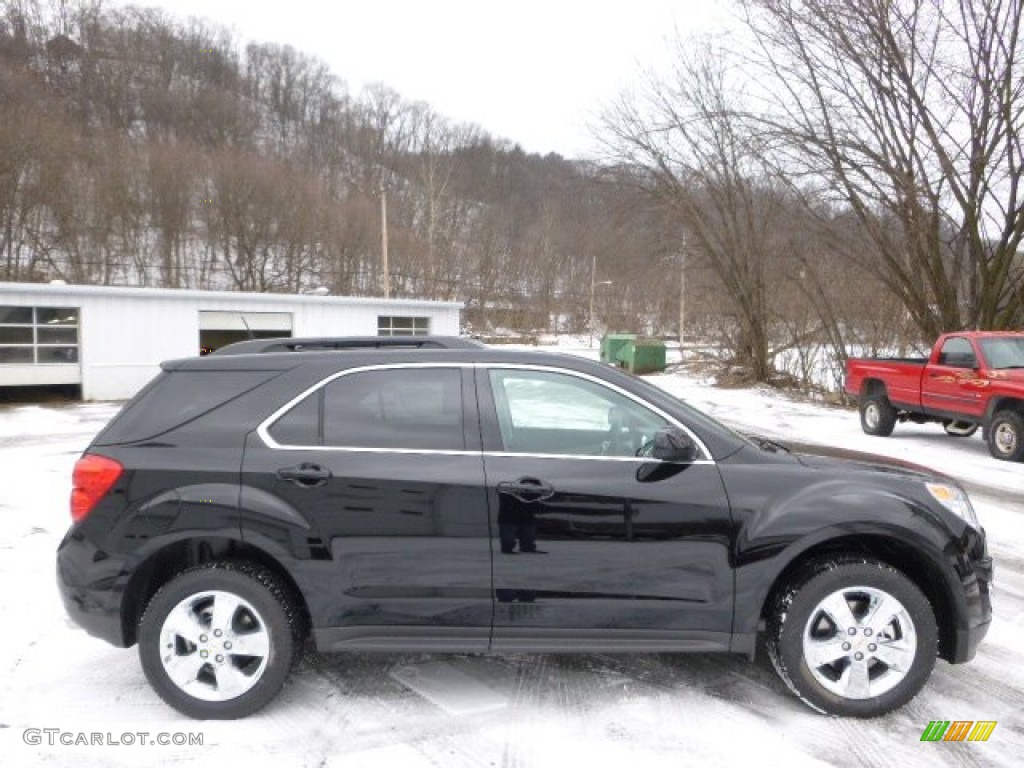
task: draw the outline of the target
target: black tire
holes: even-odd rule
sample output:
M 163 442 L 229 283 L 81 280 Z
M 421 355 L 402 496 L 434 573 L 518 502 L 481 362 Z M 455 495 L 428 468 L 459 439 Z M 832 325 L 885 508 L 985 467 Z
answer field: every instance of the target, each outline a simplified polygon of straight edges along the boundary
M 843 556 L 817 559 L 804 566 L 789 583 L 777 592 L 770 603 L 766 644 L 769 655 L 779 676 L 802 701 L 823 714 L 864 718 L 877 717 L 904 705 L 918 693 L 930 675 L 936 661 L 937 633 L 934 612 L 919 588 L 900 572 L 888 565 L 875 560 Z M 882 631 L 869 632 L 868 595 L 865 589 L 897 601 L 901 610 Z M 828 597 L 845 592 L 846 603 L 856 621 L 850 625 L 856 633 L 847 635 L 837 625 L 833 627 L 821 605 Z M 852 675 L 855 664 L 867 670 L 868 680 L 879 689 L 878 695 L 844 695 L 834 689 L 843 687 L 846 674 Z M 810 666 L 805 651 L 805 633 L 808 643 L 843 644 L 834 653 L 843 655 L 830 665 Z M 906 671 L 895 665 L 891 667 L 872 654 L 900 648 L 901 642 L 913 650 L 904 655 Z M 853 658 L 858 652 L 864 661 L 854 662 Z M 872 639 L 883 640 L 876 645 L 870 644 Z
M 986 427 L 985 436 L 991 455 L 997 459 L 1017 462 L 1024 461 L 1024 415 L 1016 411 L 1005 410 L 996 413 Z
M 250 562 L 222 561 L 209 563 L 185 570 L 162 587 L 151 599 L 140 621 L 138 638 L 140 661 L 150 685 L 166 703 L 185 715 L 198 719 L 236 719 L 252 714 L 267 704 L 280 690 L 303 649 L 304 623 L 295 598 L 284 581 L 269 569 Z M 173 668 L 176 662 L 184 662 L 184 677 L 195 696 L 173 680 L 165 664 L 165 658 Z M 225 605 L 223 616 L 229 616 L 230 627 L 214 638 L 214 606 Z M 177 633 L 171 626 L 178 626 L 168 619 L 177 608 L 187 629 Z M 237 696 L 228 691 L 230 686 L 249 686 Z M 238 654 L 247 644 L 254 654 Z
M 860 420 L 862 429 L 866 434 L 885 437 L 891 435 L 896 423 L 897 412 L 889 402 L 885 395 L 874 394 L 863 397 L 860 404 Z
M 968 422 L 948 421 L 943 423 L 943 427 L 946 434 L 952 437 L 972 437 L 978 430 L 979 426 Z

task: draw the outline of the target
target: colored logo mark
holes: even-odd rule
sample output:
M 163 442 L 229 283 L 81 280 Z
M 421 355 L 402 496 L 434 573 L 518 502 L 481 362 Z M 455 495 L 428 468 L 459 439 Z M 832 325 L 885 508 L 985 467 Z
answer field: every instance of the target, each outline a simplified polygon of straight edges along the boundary
M 997 721 L 930 721 L 921 736 L 920 741 L 987 741 L 997 725 Z

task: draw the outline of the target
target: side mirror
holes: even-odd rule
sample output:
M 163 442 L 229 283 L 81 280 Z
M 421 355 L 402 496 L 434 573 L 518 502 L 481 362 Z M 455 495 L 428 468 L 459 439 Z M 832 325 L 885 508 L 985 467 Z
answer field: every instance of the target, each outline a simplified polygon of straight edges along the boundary
M 698 448 L 692 437 L 681 429 L 673 426 L 668 426 L 657 431 L 653 437 L 652 457 L 659 460 L 668 462 L 685 463 L 694 461 L 699 453 Z

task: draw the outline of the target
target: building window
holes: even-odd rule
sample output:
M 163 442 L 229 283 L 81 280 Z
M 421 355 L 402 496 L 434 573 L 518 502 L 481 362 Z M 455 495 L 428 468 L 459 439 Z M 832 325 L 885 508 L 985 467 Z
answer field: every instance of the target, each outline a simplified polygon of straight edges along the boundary
M 410 335 L 417 336 L 430 334 L 430 318 L 423 317 L 378 316 L 378 336 L 401 336 Z
M 79 310 L 75 308 L 60 308 L 0 306 L 0 364 L 77 364 L 79 360 Z

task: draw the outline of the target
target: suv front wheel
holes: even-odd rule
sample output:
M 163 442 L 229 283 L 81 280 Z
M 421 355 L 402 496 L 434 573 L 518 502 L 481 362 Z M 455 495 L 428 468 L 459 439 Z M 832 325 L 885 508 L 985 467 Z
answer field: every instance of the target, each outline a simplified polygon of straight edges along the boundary
M 149 682 L 164 701 L 182 713 L 198 719 L 237 719 L 259 710 L 277 694 L 302 650 L 302 623 L 286 586 L 272 571 L 252 563 L 227 561 L 204 564 L 184 571 L 160 589 L 149 603 L 139 625 L 139 651 L 141 664 Z
M 871 559 L 832 557 L 811 562 L 777 594 L 771 606 L 767 643 L 769 655 L 780 676 L 805 703 L 826 714 L 867 718 L 882 715 L 905 704 L 919 692 L 934 667 L 937 649 L 937 631 L 933 610 L 920 589 L 904 575 L 888 565 Z

